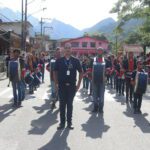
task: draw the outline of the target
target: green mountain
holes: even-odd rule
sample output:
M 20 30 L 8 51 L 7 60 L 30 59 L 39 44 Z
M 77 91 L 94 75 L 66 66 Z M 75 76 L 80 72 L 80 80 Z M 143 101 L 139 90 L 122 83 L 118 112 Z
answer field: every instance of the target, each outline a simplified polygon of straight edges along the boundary
M 107 18 L 99 22 L 90 28 L 82 30 L 85 32 L 90 33 L 88 34 L 97 33 L 101 33 L 105 35 L 108 39 L 113 40 L 115 36 L 114 32 L 113 31 L 116 27 L 118 23 L 118 21 L 117 23 L 114 19 L 110 18 Z M 123 27 L 123 32 L 120 36 L 120 39 L 123 39 L 127 37 L 131 32 L 135 32 L 140 25 L 142 25 L 143 21 L 144 20 L 138 19 L 132 19 L 126 23 Z

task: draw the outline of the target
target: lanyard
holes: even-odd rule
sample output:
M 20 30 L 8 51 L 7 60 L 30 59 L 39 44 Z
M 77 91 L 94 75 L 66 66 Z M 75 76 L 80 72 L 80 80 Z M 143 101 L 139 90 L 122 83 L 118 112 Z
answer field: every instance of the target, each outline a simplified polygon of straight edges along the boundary
M 66 59 L 64 60 L 66 67 L 67 65 L 67 70 L 69 70 L 73 68 L 73 66 L 70 59 L 67 61 Z

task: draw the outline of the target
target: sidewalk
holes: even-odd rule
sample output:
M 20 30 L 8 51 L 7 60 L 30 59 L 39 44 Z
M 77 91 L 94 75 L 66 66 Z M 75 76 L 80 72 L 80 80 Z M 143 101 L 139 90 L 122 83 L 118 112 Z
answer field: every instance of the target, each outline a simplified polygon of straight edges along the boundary
M 0 80 L 2 80 L 6 79 L 6 72 L 0 72 Z

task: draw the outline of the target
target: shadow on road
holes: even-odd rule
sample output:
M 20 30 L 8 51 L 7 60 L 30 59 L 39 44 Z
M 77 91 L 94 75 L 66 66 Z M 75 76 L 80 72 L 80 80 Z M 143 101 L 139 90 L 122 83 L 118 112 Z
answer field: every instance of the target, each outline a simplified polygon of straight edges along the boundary
M 76 95 L 75 100 L 76 98 L 81 100 L 85 103 L 89 103 L 92 102 L 92 96 L 89 96 L 87 91 L 85 91 L 82 89 L 80 89 Z
M 58 122 L 57 117 L 57 113 L 58 115 L 59 110 L 57 110 L 54 112 L 50 110 L 51 111 L 49 111 L 44 115 L 39 118 L 40 119 L 34 120 L 31 122 L 32 129 L 29 131 L 28 130 L 28 134 L 41 134 L 41 135 L 45 133 L 48 129 L 48 128 Z
M 32 107 L 38 112 L 36 113 L 40 113 L 38 114 L 42 113 L 47 110 L 50 110 L 50 105 L 51 101 L 46 99 L 44 104 L 41 106 L 40 107 L 36 106 Z
M 113 98 L 117 101 L 115 102 L 120 102 L 121 105 L 125 105 L 126 104 L 126 100 L 124 96 L 120 96 L 116 94 Z
M 37 150 L 70 150 L 70 148 L 67 143 L 67 138 L 69 134 L 69 130 L 68 129 L 64 129 L 66 130 L 58 131 L 56 132 L 53 137 L 51 141 L 42 147 Z
M 110 87 L 111 86 L 105 86 L 106 90 L 108 90 L 108 93 L 113 94 L 117 93 L 116 92 L 116 90 L 115 89 Z
M 12 108 L 12 104 L 6 104 L 2 106 L 0 106 L 0 122 L 1 122 L 6 118 L 10 116 L 10 114 L 14 112 L 17 108 Z
M 82 130 L 86 132 L 86 136 L 88 137 L 95 138 L 102 138 L 103 133 L 109 131 L 107 130 L 111 127 L 107 125 L 106 125 L 104 121 L 103 115 L 101 114 L 92 114 L 88 121 L 84 124 L 82 124 Z
M 133 127 L 139 127 L 143 133 L 150 133 L 150 123 L 145 117 L 149 115 L 147 113 L 141 114 L 134 114 L 133 112 L 132 105 L 128 104 L 127 103 L 127 107 L 125 112 L 122 112 L 128 117 L 133 118 L 134 122 L 135 122 L 135 126 Z

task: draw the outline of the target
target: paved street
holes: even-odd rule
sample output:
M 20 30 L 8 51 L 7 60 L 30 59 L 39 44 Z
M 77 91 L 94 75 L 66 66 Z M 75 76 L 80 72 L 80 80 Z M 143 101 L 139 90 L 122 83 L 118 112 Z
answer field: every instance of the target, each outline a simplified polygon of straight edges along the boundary
M 149 150 L 150 146 L 150 88 L 148 88 L 148 93 L 144 97 L 142 108 L 142 115 L 133 114 L 132 110 L 131 105 L 126 106 L 125 99 L 126 98 L 122 97 L 116 96 L 115 91 L 106 88 L 105 97 L 105 107 L 103 115 L 91 113 L 92 107 L 92 99 L 85 94 L 81 89 L 76 95 L 74 102 L 73 124 L 75 128 L 74 130 L 68 130 L 67 128 L 61 131 L 57 131 L 57 127 L 59 123 L 59 117 L 58 102 L 57 107 L 54 111 L 50 110 L 50 102 L 49 98 L 50 96 L 49 77 L 47 71 L 46 74 L 45 83 L 41 85 L 39 89 L 32 95 L 27 95 L 23 103 L 23 107 L 18 109 L 14 109 L 11 107 L 12 103 L 12 91 L 11 86 L 7 88 L 8 80 L 6 79 L 0 81 L 0 150 Z

